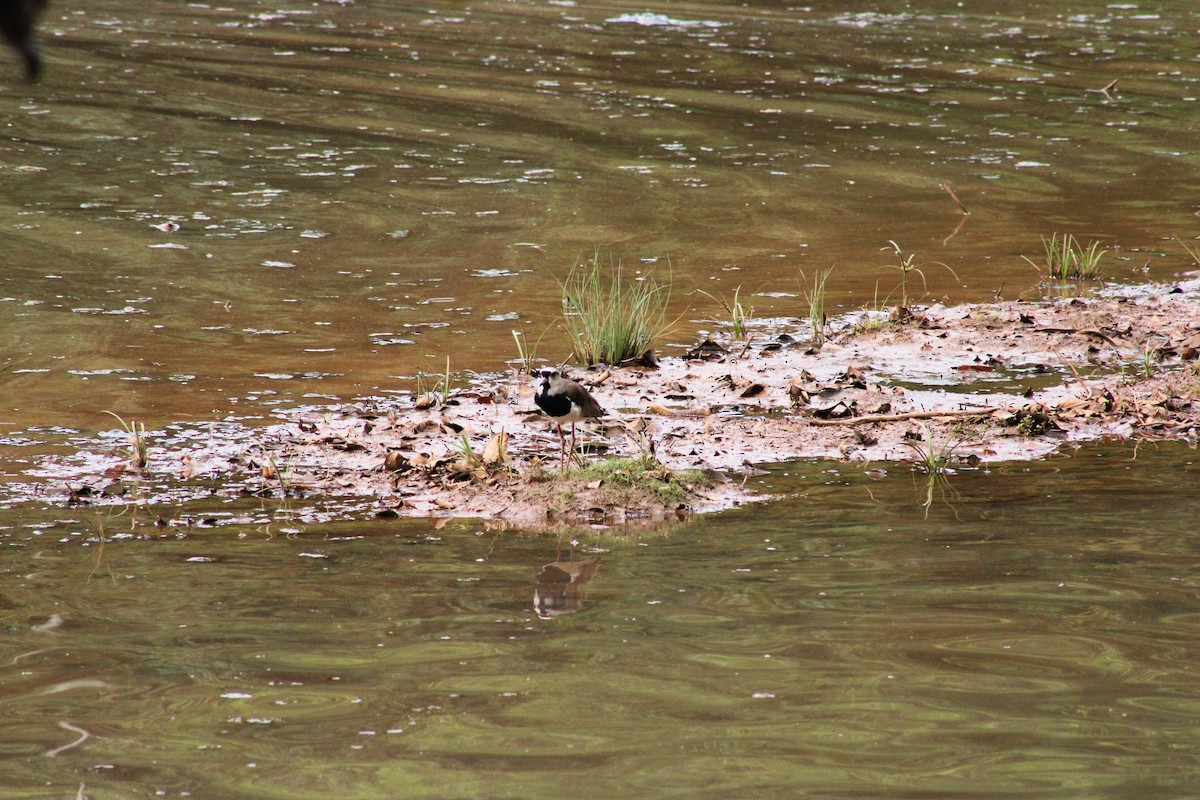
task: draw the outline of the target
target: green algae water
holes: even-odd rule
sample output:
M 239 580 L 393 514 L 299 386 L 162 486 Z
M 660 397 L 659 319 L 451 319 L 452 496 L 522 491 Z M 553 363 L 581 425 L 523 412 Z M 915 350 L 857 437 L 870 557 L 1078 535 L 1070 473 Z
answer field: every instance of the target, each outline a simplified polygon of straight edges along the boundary
M 530 797 L 582 784 L 592 797 L 1188 797 L 1200 772 L 1196 731 L 1200 629 L 1195 451 L 1183 446 L 1092 445 L 1064 457 L 957 473 L 925 512 L 923 477 L 893 464 L 884 476 L 857 466 L 808 463 L 770 469 L 758 485 L 789 496 L 777 503 L 698 519 L 652 533 L 587 530 L 566 538 L 489 530 L 479 524 L 376 521 L 315 525 L 286 537 L 257 526 L 163 532 L 79 515 L 32 513 L 3 532 L 2 757 L 5 798 L 87 797 L 354 798 Z M 599 562 L 554 614 L 534 602 L 545 566 Z

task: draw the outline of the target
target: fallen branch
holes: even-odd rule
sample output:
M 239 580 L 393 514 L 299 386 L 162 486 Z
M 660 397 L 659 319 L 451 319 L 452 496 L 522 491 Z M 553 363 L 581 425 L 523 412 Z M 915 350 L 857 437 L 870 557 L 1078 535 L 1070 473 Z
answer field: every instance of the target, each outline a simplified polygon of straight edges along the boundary
M 878 422 L 890 422 L 923 419 L 953 418 L 988 415 L 998 411 L 1009 413 L 1013 413 L 1012 409 L 1000 407 L 981 407 L 976 409 L 964 410 L 952 410 L 918 411 L 889 414 L 877 414 L 835 419 L 827 419 L 809 418 L 808 422 L 815 425 L 853 425 Z
M 1037 332 L 1052 333 L 1080 334 L 1100 339 L 1107 343 L 1119 352 L 1119 348 L 1116 342 L 1108 335 L 1098 330 L 1091 329 L 1060 327 L 1040 327 L 1033 329 Z

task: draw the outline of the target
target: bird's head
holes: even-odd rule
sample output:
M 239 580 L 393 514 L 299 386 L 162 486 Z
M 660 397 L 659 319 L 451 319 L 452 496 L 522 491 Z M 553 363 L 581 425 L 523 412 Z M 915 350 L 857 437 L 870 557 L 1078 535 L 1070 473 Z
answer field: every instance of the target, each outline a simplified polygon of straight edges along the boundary
M 554 379 L 559 377 L 560 373 L 558 369 L 551 367 L 542 367 L 536 372 L 541 379 L 543 385 L 547 385 Z

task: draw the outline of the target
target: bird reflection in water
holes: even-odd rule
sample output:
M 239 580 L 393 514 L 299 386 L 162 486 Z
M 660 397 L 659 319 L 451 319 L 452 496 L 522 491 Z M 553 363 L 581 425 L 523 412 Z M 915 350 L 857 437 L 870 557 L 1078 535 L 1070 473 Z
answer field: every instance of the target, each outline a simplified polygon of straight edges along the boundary
M 539 572 L 533 593 L 534 607 L 539 617 L 549 619 L 579 611 L 586 596 L 585 586 L 597 572 L 600 566 L 600 557 L 593 557 L 575 561 L 573 555 L 566 562 L 558 558 L 552 563 L 544 565 Z

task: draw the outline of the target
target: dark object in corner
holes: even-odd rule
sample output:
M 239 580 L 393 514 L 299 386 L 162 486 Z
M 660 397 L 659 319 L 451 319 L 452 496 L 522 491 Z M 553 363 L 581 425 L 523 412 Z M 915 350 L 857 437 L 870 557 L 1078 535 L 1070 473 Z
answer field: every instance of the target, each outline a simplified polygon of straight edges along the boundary
M 27 78 L 32 82 L 37 81 L 41 73 L 42 59 L 34 41 L 34 32 L 35 24 L 47 5 L 46 0 L 0 0 L 0 33 L 21 56 L 25 62 Z

